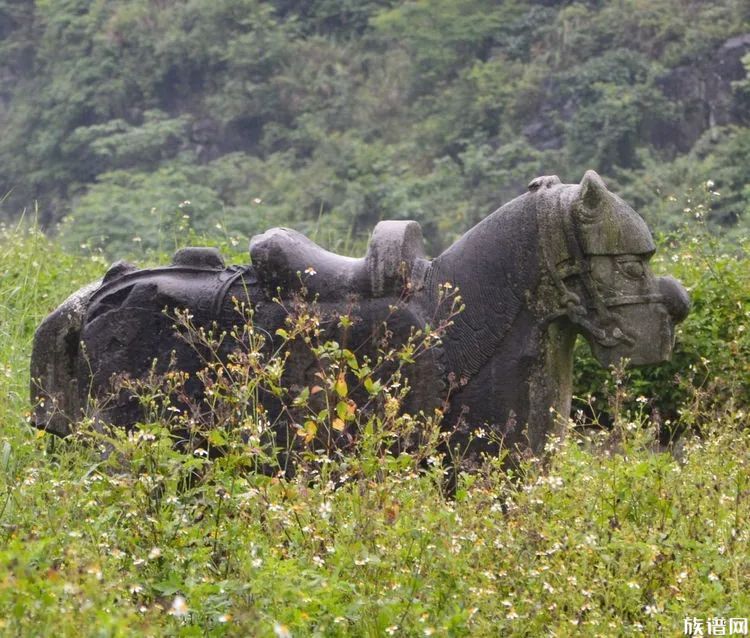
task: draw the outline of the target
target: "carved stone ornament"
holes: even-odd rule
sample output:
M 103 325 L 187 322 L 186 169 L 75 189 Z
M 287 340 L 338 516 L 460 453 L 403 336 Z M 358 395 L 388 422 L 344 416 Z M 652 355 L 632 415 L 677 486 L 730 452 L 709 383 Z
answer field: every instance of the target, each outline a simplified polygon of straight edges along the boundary
M 277 227 L 250 240 L 251 266 L 227 266 L 215 248 L 188 248 L 178 251 L 170 266 L 142 270 L 118 261 L 101 280 L 79 290 L 43 321 L 36 333 L 31 364 L 34 426 L 61 436 L 69 434 L 89 408 L 90 398 L 111 395 L 113 375 L 145 376 L 156 360 L 156 372 L 165 372 L 171 364 L 193 375 L 203 366 L 195 352 L 177 335 L 164 309 L 189 308 L 196 325 L 229 329 L 238 316 L 232 298 L 246 300 L 254 310 L 254 324 L 271 336 L 284 324 L 287 311 L 274 297 L 290 298 L 300 290 L 302 279 L 324 317 L 350 313 L 355 321 L 345 330 L 331 320 L 325 335 L 358 352 L 373 352 L 375 328 L 387 318 L 395 342 L 404 342 L 412 328 L 440 321 L 439 287 L 447 282 L 458 288 L 466 308 L 448 328 L 441 345 L 420 358 L 409 371 L 412 389 L 403 409 L 429 411 L 442 404 L 451 385 L 443 427 L 457 432 L 451 441 L 473 457 L 480 453 L 498 453 L 497 442 L 469 437 L 468 429 L 488 427 L 508 446 L 542 452 L 548 433 L 560 431 L 557 416 L 570 413 L 573 346 L 578 334 L 588 340 L 598 361 L 605 367 L 627 357 L 633 365 L 661 363 L 671 356 L 676 324 L 686 317 L 690 303 L 684 287 L 672 277 L 654 277 L 648 263 L 656 248 L 643 218 L 609 189 L 594 171 L 588 171 L 579 184 L 562 184 L 557 176 L 536 177 L 524 194 L 495 211 L 433 260 L 424 255 L 420 225 L 413 221 L 383 221 L 376 226 L 364 258 L 349 258 L 330 253 L 295 231 Z M 100 404 L 99 418 L 112 425 L 130 427 L 138 421 L 141 409 L 131 396 L 118 395 Z M 290 383 L 313 386 L 311 361 L 292 351 L 286 375 Z M 198 397 L 203 388 L 194 380 L 187 385 Z M 455 428 L 460 418 L 471 428 Z

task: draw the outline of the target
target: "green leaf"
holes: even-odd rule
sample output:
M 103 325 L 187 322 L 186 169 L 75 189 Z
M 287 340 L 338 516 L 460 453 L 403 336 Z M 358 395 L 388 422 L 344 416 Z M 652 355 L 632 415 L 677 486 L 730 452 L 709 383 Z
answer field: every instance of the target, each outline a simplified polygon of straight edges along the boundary
M 340 373 L 335 384 L 334 388 L 339 397 L 344 398 L 348 395 L 348 387 L 346 382 L 344 373 Z
M 382 385 L 378 380 L 374 381 L 369 377 L 365 379 L 364 384 L 363 384 L 366 391 L 371 395 L 375 395 L 379 393 L 382 389 Z
M 342 352 L 346 360 L 348 366 L 353 370 L 358 370 L 359 366 L 356 357 L 353 352 L 345 348 Z
M 226 445 L 227 441 L 225 434 L 222 430 L 218 429 L 214 429 L 209 432 L 207 439 L 212 445 L 219 446 Z
M 310 395 L 310 390 L 308 387 L 304 387 L 297 397 L 294 399 L 293 404 L 295 406 L 304 406 L 307 402 Z

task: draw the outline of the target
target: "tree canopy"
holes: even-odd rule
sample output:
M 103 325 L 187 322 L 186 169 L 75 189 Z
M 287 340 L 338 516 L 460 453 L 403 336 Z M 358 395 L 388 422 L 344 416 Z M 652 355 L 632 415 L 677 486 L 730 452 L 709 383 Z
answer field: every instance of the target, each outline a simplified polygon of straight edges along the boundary
M 102 248 L 113 255 L 162 246 L 165 237 L 188 224 L 197 231 L 217 226 L 243 237 L 277 224 L 293 225 L 335 248 L 361 238 L 381 218 L 413 218 L 422 222 L 431 249 L 438 250 L 491 210 L 523 191 L 529 178 L 557 172 L 565 181 L 577 181 L 587 168 L 595 168 L 638 207 L 655 228 L 668 229 L 685 220 L 687 189 L 710 182 L 706 217 L 718 233 L 745 233 L 750 226 L 750 165 L 744 160 L 750 147 L 750 5 L 744 0 L 711 3 L 685 0 L 554 1 L 426 0 L 421 1 L 165 0 L 0 0 L 0 215 L 7 221 L 35 209 L 43 226 L 60 232 L 69 245 Z

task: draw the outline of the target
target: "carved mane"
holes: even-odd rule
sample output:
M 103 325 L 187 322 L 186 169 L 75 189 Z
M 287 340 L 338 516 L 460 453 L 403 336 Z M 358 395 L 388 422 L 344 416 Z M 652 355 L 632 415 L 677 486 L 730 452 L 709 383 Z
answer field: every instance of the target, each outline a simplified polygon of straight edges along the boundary
M 513 200 L 493 213 L 467 232 L 440 256 L 434 259 L 426 283 L 435 305 L 438 285 L 448 281 L 457 286 L 466 306 L 465 310 L 457 317 L 449 340 L 444 343 L 447 367 L 463 377 L 471 377 L 479 371 L 505 337 L 526 302 L 529 292 L 535 290 L 539 282 L 538 232 L 533 193 L 527 193 Z

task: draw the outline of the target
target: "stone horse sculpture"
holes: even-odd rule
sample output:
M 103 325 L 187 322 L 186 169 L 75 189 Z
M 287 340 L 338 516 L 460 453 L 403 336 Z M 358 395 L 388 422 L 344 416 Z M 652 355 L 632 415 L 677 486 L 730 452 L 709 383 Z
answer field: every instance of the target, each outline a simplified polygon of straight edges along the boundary
M 486 218 L 432 261 L 424 255 L 420 225 L 411 221 L 386 221 L 376 225 L 365 258 L 357 259 L 330 254 L 294 230 L 275 228 L 250 240 L 251 265 L 227 267 L 215 249 L 190 248 L 177 251 L 171 266 L 140 270 L 119 261 L 101 279 L 74 294 L 40 324 L 35 337 L 31 365 L 34 426 L 65 437 L 85 412 L 88 400 L 111 390 L 111 375 L 145 376 L 155 358 L 160 372 L 173 365 L 192 374 L 202 366 L 196 355 L 174 333 L 173 324 L 162 309 L 189 308 L 197 325 L 227 327 L 238 318 L 231 298 L 246 299 L 254 309 L 254 322 L 272 335 L 285 322 L 286 307 L 272 300 L 279 294 L 288 297 L 301 287 L 299 273 L 311 268 L 306 284 L 323 311 L 338 316 L 346 308 L 356 319 L 345 335 L 332 321 L 325 334 L 355 348 L 372 351 L 373 327 L 387 318 L 394 338 L 403 340 L 412 327 L 440 320 L 439 287 L 447 281 L 459 289 L 466 308 L 448 327 L 440 345 L 412 367 L 410 410 L 439 405 L 448 379 L 453 381 L 443 427 L 452 428 L 461 420 L 472 427 L 489 427 L 509 445 L 542 452 L 547 435 L 557 430 L 556 416 L 570 413 L 574 341 L 579 333 L 588 340 L 598 361 L 605 366 L 627 359 L 635 365 L 659 363 L 670 358 L 676 324 L 687 316 L 690 299 L 681 284 L 671 277 L 655 277 L 647 264 L 656 247 L 643 219 L 607 187 L 596 173 L 588 170 L 580 184 L 562 184 L 558 176 L 537 177 L 526 192 Z M 138 407 L 126 397 L 106 407 L 105 421 L 130 428 L 139 419 Z M 465 429 L 452 440 L 473 452 L 497 452 L 497 443 L 470 438 Z M 292 356 L 293 382 L 312 385 L 304 361 L 295 366 Z

